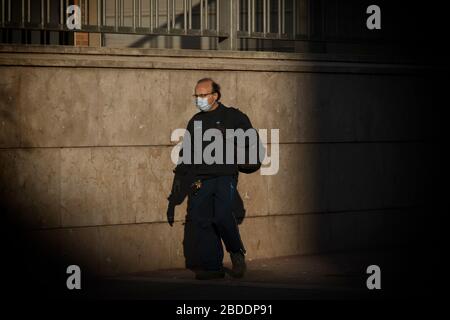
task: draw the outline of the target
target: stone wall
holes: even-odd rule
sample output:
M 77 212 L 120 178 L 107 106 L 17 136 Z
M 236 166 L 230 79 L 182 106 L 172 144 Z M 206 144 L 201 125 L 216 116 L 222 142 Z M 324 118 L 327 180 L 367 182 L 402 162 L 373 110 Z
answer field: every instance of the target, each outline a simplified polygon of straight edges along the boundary
M 277 175 L 240 175 L 238 189 L 245 203 L 247 215 L 240 227 L 249 259 L 297 254 L 408 244 L 416 238 L 415 221 L 420 221 L 426 202 L 426 122 L 427 69 L 411 61 L 388 60 L 375 57 L 215 51 L 52 47 L 2 45 L 0 49 L 0 196 L 4 205 L 14 213 L 13 219 L 34 239 L 59 256 L 101 274 L 107 275 L 184 266 L 183 245 L 183 221 L 187 205 L 177 206 L 175 226 L 171 228 L 165 221 L 166 200 L 171 184 L 173 165 L 170 160 L 172 129 L 183 128 L 195 111 L 191 97 L 196 80 L 205 76 L 212 77 L 221 84 L 224 104 L 238 107 L 247 114 L 256 128 L 280 128 L 280 168 Z

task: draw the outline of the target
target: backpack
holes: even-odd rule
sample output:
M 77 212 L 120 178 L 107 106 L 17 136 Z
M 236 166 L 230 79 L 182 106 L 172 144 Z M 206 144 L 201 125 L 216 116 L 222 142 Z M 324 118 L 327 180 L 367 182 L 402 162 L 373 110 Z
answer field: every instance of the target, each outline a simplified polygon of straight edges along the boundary
M 259 135 L 256 129 L 255 129 L 257 133 L 257 145 L 255 146 L 251 146 L 247 147 L 245 151 L 246 155 L 246 160 L 248 160 L 247 154 L 248 156 L 249 154 L 249 148 L 257 148 L 256 153 L 257 151 L 257 162 L 253 164 L 247 163 L 241 164 L 237 164 L 238 168 L 238 171 L 247 174 L 253 173 L 259 170 L 261 166 L 262 162 L 263 159 L 260 159 L 259 154 L 259 150 L 264 150 L 264 147 L 260 140 Z M 237 108 L 231 107 L 227 107 L 229 108 L 225 114 L 225 118 L 224 120 L 225 124 L 225 128 L 229 128 L 233 127 L 230 122 L 231 122 L 230 116 L 230 112 L 235 112 L 232 110 L 240 110 Z

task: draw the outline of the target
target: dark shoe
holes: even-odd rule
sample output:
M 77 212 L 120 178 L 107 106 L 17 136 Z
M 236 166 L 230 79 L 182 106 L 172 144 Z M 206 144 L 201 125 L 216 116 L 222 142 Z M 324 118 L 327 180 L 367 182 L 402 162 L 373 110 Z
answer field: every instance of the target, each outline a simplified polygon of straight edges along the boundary
M 246 271 L 245 254 L 240 251 L 234 253 L 230 251 L 230 256 L 232 263 L 232 270 L 231 275 L 236 278 L 242 278 Z
M 198 280 L 207 280 L 224 278 L 225 277 L 225 273 L 224 270 L 203 270 L 198 272 L 197 271 L 195 278 Z

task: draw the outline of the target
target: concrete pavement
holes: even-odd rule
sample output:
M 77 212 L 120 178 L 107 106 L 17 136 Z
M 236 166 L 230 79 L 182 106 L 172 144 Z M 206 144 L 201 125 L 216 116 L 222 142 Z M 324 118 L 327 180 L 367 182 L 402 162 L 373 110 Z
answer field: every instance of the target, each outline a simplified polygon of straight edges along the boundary
M 408 256 L 404 251 L 383 251 L 349 252 L 299 256 L 290 256 L 267 259 L 247 260 L 248 271 L 243 279 L 234 279 L 228 275 L 223 279 L 203 281 L 195 280 L 193 271 L 186 269 L 170 269 L 121 275 L 102 279 L 89 291 L 90 297 L 99 298 L 182 300 L 229 300 L 254 299 L 259 300 L 274 299 L 344 299 L 401 298 L 425 294 L 420 290 L 411 290 L 410 284 L 407 280 L 409 273 L 404 271 L 401 264 Z M 381 269 L 382 290 L 368 290 L 365 282 L 369 276 L 366 272 L 367 266 L 377 264 Z M 230 269 L 230 264 L 224 264 Z

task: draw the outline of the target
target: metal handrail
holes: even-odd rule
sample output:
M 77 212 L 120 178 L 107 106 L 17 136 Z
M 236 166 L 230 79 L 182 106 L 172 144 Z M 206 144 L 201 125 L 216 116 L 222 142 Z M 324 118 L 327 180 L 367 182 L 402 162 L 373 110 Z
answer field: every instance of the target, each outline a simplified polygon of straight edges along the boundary
M 230 37 L 230 32 L 235 32 L 234 38 L 255 39 L 276 39 L 289 40 L 304 39 L 305 35 L 297 35 L 298 16 L 295 1 L 287 11 L 285 0 L 227 0 L 223 2 L 215 0 L 128 0 L 127 4 L 131 4 L 131 11 L 125 15 L 125 0 L 77 0 L 69 2 L 68 0 L 40 0 L 40 23 L 32 22 L 30 0 L 24 0 L 20 1 L 21 13 L 19 21 L 13 20 L 11 16 L 11 0 L 1 0 L 1 29 L 18 29 L 27 30 L 110 33 L 153 35 L 202 36 L 209 37 L 226 38 Z M 71 30 L 65 23 L 68 17 L 67 8 L 70 3 L 76 3 L 81 8 L 81 30 Z M 193 21 L 194 11 L 199 12 L 199 28 L 193 28 Z M 232 17 L 234 11 L 228 10 L 220 10 L 228 5 L 237 7 L 237 17 Z M 290 33 L 286 32 L 286 13 L 290 14 L 292 26 L 289 26 Z M 107 14 L 112 5 L 115 11 L 112 16 Z M 57 19 L 50 13 L 55 11 L 59 13 Z M 124 22 L 130 17 L 132 24 L 128 25 Z M 95 10 L 97 14 L 89 15 L 89 10 Z M 145 11 L 142 1 L 147 1 Z M 276 1 L 276 11 L 271 7 Z M 109 20 L 113 21 L 113 25 L 106 24 Z M 144 21 L 148 22 L 148 26 L 144 26 Z M 232 23 L 236 24 L 232 30 L 231 25 Z M 166 8 L 160 8 L 165 3 Z M 277 21 L 273 24 L 274 16 Z M 271 29 L 276 26 L 276 31 Z M 246 21 L 240 17 L 246 17 Z

